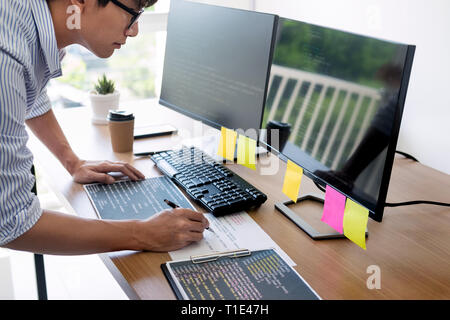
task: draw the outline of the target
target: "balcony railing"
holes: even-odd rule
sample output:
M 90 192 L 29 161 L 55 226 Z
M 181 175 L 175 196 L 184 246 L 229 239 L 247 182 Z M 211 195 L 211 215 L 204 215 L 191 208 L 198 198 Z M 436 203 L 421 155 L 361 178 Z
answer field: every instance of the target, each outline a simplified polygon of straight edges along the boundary
M 349 140 L 354 140 L 351 146 L 356 146 L 362 140 L 364 133 L 369 126 L 381 96 L 378 90 L 336 78 L 277 65 L 272 65 L 271 73 L 269 81 L 269 90 L 274 98 L 266 121 L 275 120 L 292 123 L 292 132 L 289 140 L 303 149 L 309 151 L 311 156 L 332 169 L 336 169 L 354 149 L 349 149 Z M 296 81 L 287 103 L 282 103 L 282 99 L 287 95 L 288 81 Z M 330 102 L 325 103 L 326 96 Z M 303 96 L 299 93 L 306 90 Z M 349 108 L 354 108 L 350 114 Z M 295 123 L 289 122 L 291 118 Z M 274 78 L 278 78 L 275 84 Z

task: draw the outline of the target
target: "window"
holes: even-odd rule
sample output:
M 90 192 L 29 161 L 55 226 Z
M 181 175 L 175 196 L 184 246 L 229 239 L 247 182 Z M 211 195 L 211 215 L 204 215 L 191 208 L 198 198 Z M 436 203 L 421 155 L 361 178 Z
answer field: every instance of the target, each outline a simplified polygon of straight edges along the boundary
M 75 45 L 66 48 L 67 53 L 62 62 L 63 76 L 50 81 L 47 90 L 53 108 L 68 108 L 89 105 L 89 94 L 98 78 L 104 74 L 115 81 L 116 87 L 121 93 L 121 102 L 154 98 L 159 95 L 161 87 L 164 58 L 165 44 L 168 13 L 170 6 L 170 0 L 160 0 L 152 7 L 147 9 L 145 13 L 139 18 L 139 35 L 134 38 L 128 38 L 127 44 L 107 59 L 100 59 L 81 46 Z M 244 9 L 254 8 L 254 0 L 191 0 L 197 2 L 234 7 Z

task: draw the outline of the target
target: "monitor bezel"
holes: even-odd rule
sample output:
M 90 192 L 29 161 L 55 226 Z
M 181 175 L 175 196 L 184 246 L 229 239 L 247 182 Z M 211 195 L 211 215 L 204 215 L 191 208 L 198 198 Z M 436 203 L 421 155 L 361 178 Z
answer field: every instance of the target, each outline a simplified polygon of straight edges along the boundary
M 407 45 L 407 50 L 405 60 L 397 105 L 391 137 L 388 147 L 384 169 L 380 187 L 379 195 L 375 211 L 370 213 L 371 218 L 378 222 L 382 221 L 389 185 L 394 162 L 395 155 L 401 124 L 401 120 L 403 115 L 405 103 L 413 61 L 415 50 L 415 45 Z

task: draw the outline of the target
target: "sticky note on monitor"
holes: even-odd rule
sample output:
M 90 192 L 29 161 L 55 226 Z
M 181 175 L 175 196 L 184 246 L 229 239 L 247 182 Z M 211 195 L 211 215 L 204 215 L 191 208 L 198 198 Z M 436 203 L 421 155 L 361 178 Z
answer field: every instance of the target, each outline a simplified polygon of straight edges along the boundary
M 344 214 L 346 202 L 346 197 L 337 191 L 333 188 L 327 185 L 326 188 L 325 199 L 323 213 L 321 220 L 326 223 L 341 234 L 343 233 L 343 224 Z
M 344 217 L 343 223 L 344 235 L 349 239 L 365 250 L 366 250 L 365 239 L 365 233 L 367 225 L 368 219 L 368 210 L 356 203 L 350 199 L 347 199 L 345 208 Z
M 236 144 L 237 134 L 238 133 L 233 130 L 222 127 L 221 130 L 221 135 L 219 143 L 218 151 L 218 155 L 222 157 L 231 161 L 234 161 L 235 150 Z
M 287 195 L 292 201 L 297 202 L 299 190 L 303 173 L 303 169 L 294 163 L 290 160 L 288 160 L 287 165 L 283 186 L 283 193 Z
M 247 137 L 243 135 L 239 135 L 238 141 L 237 154 L 237 163 L 245 166 L 253 170 L 256 170 L 256 141 Z

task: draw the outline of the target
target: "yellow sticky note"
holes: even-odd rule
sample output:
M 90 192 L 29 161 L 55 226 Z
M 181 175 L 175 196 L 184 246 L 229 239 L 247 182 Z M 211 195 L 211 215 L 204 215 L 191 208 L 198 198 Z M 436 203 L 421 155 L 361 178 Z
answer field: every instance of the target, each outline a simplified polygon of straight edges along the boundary
M 253 170 L 256 170 L 256 141 L 247 137 L 243 135 L 239 135 L 238 141 L 237 154 L 237 163 L 245 166 Z
M 233 130 L 222 127 L 221 130 L 221 136 L 218 149 L 218 155 L 222 157 L 231 161 L 234 161 L 235 148 L 236 144 L 237 134 L 238 133 Z
M 283 189 L 283 193 L 287 195 L 290 199 L 296 203 L 297 201 L 300 186 L 303 173 L 303 169 L 288 159 L 287 167 L 284 179 Z
M 347 199 L 344 213 L 343 226 L 345 236 L 352 241 L 365 250 L 366 250 L 365 239 L 365 235 L 368 219 L 368 210 L 356 203 L 350 199 Z

